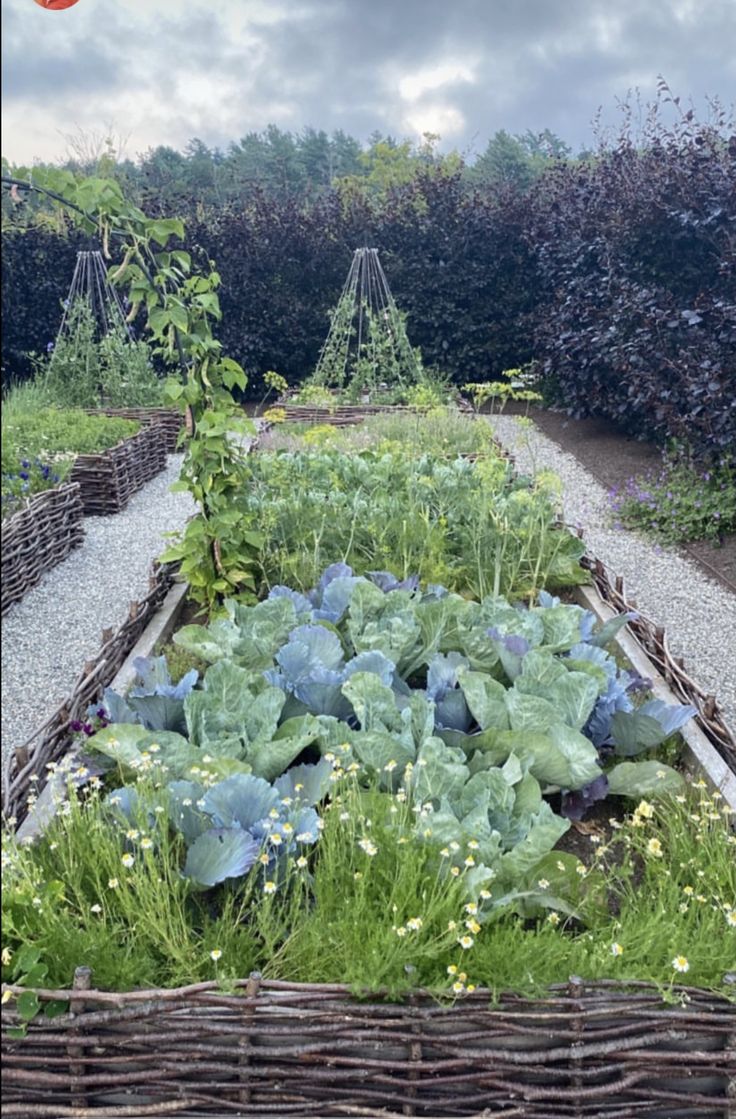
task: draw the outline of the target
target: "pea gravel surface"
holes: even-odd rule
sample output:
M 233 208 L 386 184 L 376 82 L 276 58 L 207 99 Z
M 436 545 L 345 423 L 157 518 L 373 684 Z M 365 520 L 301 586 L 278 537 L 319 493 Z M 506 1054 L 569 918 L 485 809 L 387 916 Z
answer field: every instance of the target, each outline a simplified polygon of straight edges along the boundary
M 135 494 L 125 510 L 112 516 L 84 518 L 85 537 L 82 545 L 43 577 L 42 581 L 8 611 L 2 625 L 2 758 L 29 738 L 68 695 L 85 662 L 95 657 L 100 648 L 103 628 L 117 628 L 125 619 L 130 602 L 141 599 L 147 591 L 151 565 L 167 545 L 164 533 L 181 529 L 196 509 L 190 494 L 169 492 L 180 473 L 182 456 L 174 455 L 167 458 L 167 468 Z
M 542 469 L 554 471 L 562 480 L 564 518 L 568 524 L 581 527 L 588 549 L 624 580 L 628 596 L 635 598 L 639 610 L 665 628 L 671 653 L 684 658 L 687 672 L 705 691 L 716 696 L 729 730 L 736 733 L 736 597 L 672 548 L 655 545 L 638 533 L 615 527 L 606 491 L 576 459 L 543 434 L 531 421 L 521 421 L 516 417 L 496 416 L 488 418 L 499 441 L 514 455 L 519 472 L 531 473 Z

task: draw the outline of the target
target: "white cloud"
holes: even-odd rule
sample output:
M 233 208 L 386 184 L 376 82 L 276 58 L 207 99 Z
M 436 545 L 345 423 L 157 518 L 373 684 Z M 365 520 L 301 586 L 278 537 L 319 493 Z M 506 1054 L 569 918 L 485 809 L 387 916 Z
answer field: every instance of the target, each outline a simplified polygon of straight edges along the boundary
M 446 141 L 463 133 L 466 127 L 466 119 L 461 111 L 450 106 L 439 104 L 429 104 L 416 107 L 405 114 L 403 119 L 405 127 L 410 133 L 420 137 L 427 133 L 432 133 L 439 136 Z
M 443 86 L 459 82 L 474 82 L 474 68 L 467 64 L 452 62 L 446 62 L 423 68 L 401 78 L 398 83 L 398 91 L 403 100 L 415 102 L 428 92 L 434 91 Z

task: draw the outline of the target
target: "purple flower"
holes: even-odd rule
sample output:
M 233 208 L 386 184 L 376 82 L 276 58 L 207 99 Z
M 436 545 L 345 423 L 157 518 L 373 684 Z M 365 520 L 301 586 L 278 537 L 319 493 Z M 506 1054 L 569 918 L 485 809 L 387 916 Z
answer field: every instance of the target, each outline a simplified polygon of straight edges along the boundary
M 51 353 L 54 349 L 54 344 L 53 342 L 49 342 L 46 347 L 46 351 L 47 353 Z
M 83 728 L 83 724 L 78 720 L 73 720 L 70 724 L 70 728 L 73 733 L 80 733 Z
M 106 711 L 104 707 L 99 707 L 96 712 L 96 716 L 100 719 L 106 719 L 107 715 Z

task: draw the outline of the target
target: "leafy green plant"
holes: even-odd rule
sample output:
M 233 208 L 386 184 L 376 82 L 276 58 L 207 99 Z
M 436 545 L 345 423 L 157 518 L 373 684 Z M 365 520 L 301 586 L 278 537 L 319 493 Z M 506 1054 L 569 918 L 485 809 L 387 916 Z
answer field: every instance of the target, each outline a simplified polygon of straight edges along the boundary
M 540 588 L 574 585 L 587 579 L 578 562 L 584 546 L 557 523 L 558 497 L 546 479 L 515 479 L 507 461 L 489 454 L 482 462 L 444 461 L 431 454 L 418 457 L 394 449 L 381 453 L 366 451 L 350 456 L 331 451 L 274 455 L 261 452 L 251 462 L 252 487 L 241 498 L 249 523 L 258 523 L 262 544 L 259 556 L 260 588 L 282 583 L 309 589 L 329 563 L 343 560 L 360 572 L 376 568 L 389 568 L 402 579 L 412 574 L 480 598 L 490 593 L 532 598 Z
M 188 411 L 190 435 L 180 485 L 189 491 L 200 506 L 200 515 L 189 522 L 181 537 L 164 558 L 180 562 L 183 574 L 190 578 L 192 596 L 214 608 L 222 594 L 239 588 L 245 596 L 253 591 L 252 554 L 258 544 L 241 515 L 236 547 L 230 546 L 234 522 L 240 517 L 230 500 L 246 488 L 248 471 L 243 443 L 255 430 L 242 416 L 232 396 L 232 389 L 244 390 L 247 379 L 239 363 L 222 355 L 220 343 L 213 336 L 212 323 L 222 317 L 217 292 L 221 280 L 211 260 L 202 272 L 193 271 L 190 253 L 170 246 L 173 238 L 184 239 L 184 224 L 176 218 L 149 219 L 139 208 L 126 200 L 117 181 L 100 178 L 77 180 L 71 171 L 44 168 L 27 181 L 14 181 L 15 186 L 40 193 L 86 232 L 99 234 L 104 258 L 111 261 L 110 243 L 122 242 L 122 259 L 111 271 L 110 282 L 127 287 L 130 309 L 126 322 L 133 323 L 143 308 L 147 333 L 155 355 L 169 365 L 178 364 L 180 379 L 169 378 L 165 387 L 165 400 Z
M 325 408 L 329 411 L 335 412 L 338 402 L 336 395 L 328 389 L 321 385 L 308 382 L 301 387 L 292 399 L 295 404 L 310 405 L 321 408 Z
M 124 407 L 161 405 L 163 397 L 163 385 L 153 368 L 150 349 L 145 342 L 130 340 L 122 326 L 113 327 L 100 338 L 92 311 L 87 300 L 77 299 L 69 309 L 64 331 L 56 342 L 47 358 L 36 362 L 35 379 L 50 403 L 63 407 L 93 408 L 97 406 Z
M 281 776 L 274 785 L 251 774 L 238 773 L 219 782 L 173 781 L 167 787 L 170 817 L 173 827 L 182 834 L 188 846 L 182 872 L 197 888 L 209 888 L 230 880 L 243 878 L 257 862 L 268 870 L 268 878 L 277 881 L 283 876 L 287 862 L 317 842 L 320 831 L 319 818 L 313 806 L 325 797 L 332 767 L 323 759 L 315 765 L 300 766 Z M 106 802 L 126 824 L 136 823 L 138 795 L 133 787 L 124 787 L 110 792 Z
M 593 614 L 542 593 L 539 604 L 520 609 L 495 596 L 474 604 L 435 586 L 421 595 L 416 578 L 401 582 L 386 572 L 372 572 L 369 578 L 356 577 L 348 566 L 338 564 L 328 569 L 309 596 L 277 586 L 266 601 L 252 608 L 230 604 L 229 617 L 205 626 L 186 626 L 174 636 L 177 643 L 224 670 L 241 664 L 241 693 L 249 695 L 247 671 L 256 672 L 281 694 L 276 720 L 311 719 L 302 729 L 323 751 L 348 738 L 359 763 L 379 775 L 388 761 L 395 768 L 418 766 L 417 795 L 438 798 L 441 788 L 449 798 L 443 807 L 455 832 L 460 831 L 460 810 L 496 800 L 496 839 L 505 842 L 500 819 L 516 842 L 542 807 L 541 788 L 561 788 L 564 815 L 580 818 L 588 806 L 608 795 L 660 795 L 682 785 L 677 773 L 659 760 L 631 761 L 666 741 L 695 712 L 691 706 L 669 707 L 655 699 L 636 706 L 632 699 L 639 682 L 620 668 L 604 647 L 628 619 L 625 614 L 596 631 Z M 519 781 L 525 822 L 510 826 Z M 207 744 L 211 754 L 219 753 L 215 739 Z
M 471 397 L 475 413 L 479 414 L 486 402 L 491 401 L 490 413 L 493 414 L 495 409 L 500 415 L 509 401 L 530 403 L 540 403 L 544 397 L 535 390 L 537 377 L 533 370 L 526 367 L 506 370 L 502 374 L 507 379 L 503 381 L 479 382 L 467 383 L 462 386 L 463 392 Z M 494 407 L 498 401 L 498 408 Z
M 674 544 L 689 540 L 707 539 L 716 544 L 726 534 L 736 531 L 736 464 L 726 458 L 708 468 L 695 464 L 684 453 L 665 456 L 660 473 L 630 479 L 621 490 L 615 487 L 609 491 L 611 507 L 619 522 L 628 527 L 639 528 L 665 543 Z

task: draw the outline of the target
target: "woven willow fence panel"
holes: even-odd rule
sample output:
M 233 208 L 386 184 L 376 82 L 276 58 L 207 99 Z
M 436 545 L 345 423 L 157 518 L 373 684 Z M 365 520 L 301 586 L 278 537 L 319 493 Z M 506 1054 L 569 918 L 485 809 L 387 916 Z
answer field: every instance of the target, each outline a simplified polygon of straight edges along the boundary
M 11 605 L 22 599 L 26 592 L 40 581 L 44 573 L 62 561 L 72 549 L 81 544 L 84 536 L 83 521 L 83 509 L 79 484 L 66 483 L 33 496 L 24 507 L 7 519 L 3 524 L 1 554 L 1 611 L 3 616 Z
M 645 984 L 596 983 L 585 988 L 579 980 L 535 1000 L 506 995 L 493 1007 L 486 992 L 477 992 L 448 1007 L 420 995 L 399 1006 L 374 998 L 359 1002 L 342 986 L 262 982 L 254 975 L 228 995 L 209 982 L 178 990 L 142 991 L 125 996 L 80 990 L 39 992 L 41 999 L 71 999 L 76 1013 L 49 1020 L 35 1019 L 22 1041 L 7 1035 L 18 1019 L 6 1008 L 3 1013 L 3 1116 L 152 1116 L 156 1115 L 331 1116 L 505 1116 L 551 1119 L 601 1117 L 620 1119 L 728 1116 L 736 1100 L 736 1004 L 694 989 L 674 988 L 675 1005 L 663 1005 L 661 995 Z M 90 976 L 79 969 L 76 982 L 81 986 Z
M 131 407 L 125 408 L 86 409 L 87 413 L 93 415 L 104 415 L 110 417 L 137 421 L 145 426 L 158 425 L 163 437 L 166 454 L 174 453 L 177 448 L 178 437 L 184 426 L 184 419 L 183 414 L 171 408 L 159 407 Z
M 85 515 L 105 515 L 120 512 L 126 507 L 132 495 L 166 466 L 166 445 L 158 425 L 151 425 L 112 448 L 100 454 L 78 455 L 70 476 L 71 480 L 79 483 Z
M 69 695 L 33 735 L 10 754 L 2 769 L 2 808 L 4 816 L 21 824 L 27 813 L 28 796 L 41 794 L 47 779 L 47 765 L 52 762 L 59 762 L 69 749 L 73 735 L 69 725 L 76 720 L 84 721 L 88 706 L 98 701 L 106 685 L 110 684 L 146 627 L 163 602 L 174 581 L 175 564 L 159 565 L 154 563 L 147 594 L 140 602 L 130 602 L 127 619 L 116 629 L 103 630 L 101 647 L 95 659 L 85 664 Z
M 402 414 L 415 416 L 419 414 L 417 409 L 409 406 L 365 403 L 355 404 L 336 404 L 332 407 L 292 403 L 287 398 L 278 401 L 277 406 L 285 411 L 287 421 L 292 422 L 327 424 L 335 426 L 346 426 L 360 423 L 369 416 L 383 414 Z M 460 401 L 456 406 L 461 413 L 472 415 L 472 410 L 466 401 Z

